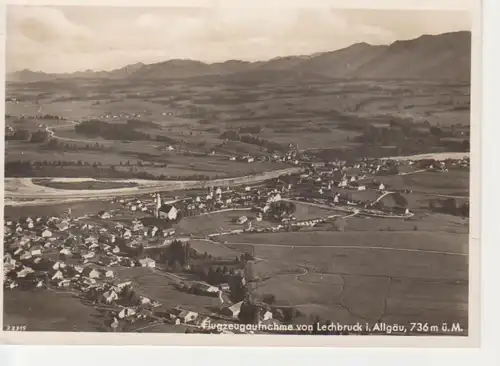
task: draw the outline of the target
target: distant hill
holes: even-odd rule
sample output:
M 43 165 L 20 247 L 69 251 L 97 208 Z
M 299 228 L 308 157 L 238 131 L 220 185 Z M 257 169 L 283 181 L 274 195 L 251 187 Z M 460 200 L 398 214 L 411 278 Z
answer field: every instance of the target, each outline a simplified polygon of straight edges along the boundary
M 18 71 L 7 75 L 7 82 L 28 82 L 53 80 L 57 78 L 67 78 L 124 79 L 145 80 L 200 77 L 201 76 L 229 76 L 235 80 L 249 80 L 253 78 L 264 80 L 268 78 L 295 76 L 314 76 L 335 78 L 378 79 L 416 79 L 427 80 L 444 79 L 454 81 L 470 81 L 471 45 L 471 32 L 461 31 L 436 35 L 424 35 L 415 39 L 395 42 L 389 45 L 370 45 L 366 43 L 358 43 L 343 49 L 303 56 L 278 57 L 267 61 L 250 62 L 237 60 L 208 64 L 199 61 L 176 59 L 153 64 L 138 63 L 114 70 L 95 72 L 91 70 L 69 74 L 49 74 L 27 70 Z
M 363 64 L 353 73 L 356 78 L 396 78 L 431 79 L 470 80 L 471 46 L 471 32 L 455 32 L 435 36 L 425 35 L 413 40 L 395 42 L 387 47 L 378 56 Z
M 57 75 L 44 73 L 43 72 L 33 71 L 26 69 L 12 73 L 6 75 L 6 80 L 9 82 L 26 82 L 49 81 L 54 79 Z

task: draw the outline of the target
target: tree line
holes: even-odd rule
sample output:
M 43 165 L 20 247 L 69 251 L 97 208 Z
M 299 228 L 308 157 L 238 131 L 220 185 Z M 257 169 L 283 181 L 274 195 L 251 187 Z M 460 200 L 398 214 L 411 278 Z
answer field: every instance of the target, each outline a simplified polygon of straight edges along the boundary
M 259 146 L 265 148 L 271 152 L 288 152 L 288 145 L 278 143 L 261 138 L 252 135 L 246 134 L 242 135 L 234 130 L 228 130 L 221 134 L 219 138 L 235 141 L 239 141 L 250 144 Z

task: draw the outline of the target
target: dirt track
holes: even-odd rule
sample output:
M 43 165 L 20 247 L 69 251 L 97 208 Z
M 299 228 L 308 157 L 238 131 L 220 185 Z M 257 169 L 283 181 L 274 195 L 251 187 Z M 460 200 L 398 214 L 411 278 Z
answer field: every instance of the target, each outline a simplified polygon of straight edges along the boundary
M 427 159 L 432 159 L 440 161 L 450 159 L 459 159 L 470 158 L 470 153 L 466 152 L 461 152 L 457 153 L 433 153 L 414 155 L 409 156 L 405 156 L 389 157 L 383 158 L 380 160 L 414 160 L 412 161 Z

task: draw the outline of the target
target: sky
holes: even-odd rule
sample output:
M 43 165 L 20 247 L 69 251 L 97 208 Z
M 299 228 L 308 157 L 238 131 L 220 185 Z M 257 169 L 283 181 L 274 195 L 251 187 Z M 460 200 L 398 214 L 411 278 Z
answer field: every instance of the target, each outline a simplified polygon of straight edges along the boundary
M 397 40 L 411 39 L 426 34 L 434 34 L 462 30 L 471 30 L 471 15 L 465 11 L 401 10 L 357 10 L 314 8 L 301 9 L 297 8 L 178 8 L 136 8 L 91 6 L 83 7 L 70 6 L 62 7 L 8 6 L 7 12 L 6 63 L 7 72 L 26 69 L 51 73 L 61 73 L 88 70 L 110 70 L 139 62 L 152 63 L 175 59 L 191 59 L 206 62 L 216 62 L 234 59 L 254 61 L 293 55 L 302 55 L 335 50 L 360 42 L 375 44 L 389 44 Z

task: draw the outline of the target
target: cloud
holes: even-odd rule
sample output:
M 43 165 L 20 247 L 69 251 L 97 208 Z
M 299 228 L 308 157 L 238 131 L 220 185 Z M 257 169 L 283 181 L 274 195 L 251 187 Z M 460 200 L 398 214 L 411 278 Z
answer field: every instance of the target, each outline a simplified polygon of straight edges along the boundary
M 111 69 L 138 62 L 151 63 L 173 58 L 189 58 L 209 62 L 232 59 L 260 60 L 293 54 L 302 54 L 334 50 L 358 42 L 385 44 L 410 35 L 418 36 L 424 33 L 452 30 L 464 23 L 460 17 L 453 17 L 449 20 L 443 15 L 437 25 L 431 14 L 415 17 L 413 12 L 353 11 L 320 9 L 276 8 L 170 8 L 42 7 L 31 7 L 9 6 L 7 14 L 7 70 L 27 68 L 52 72 L 66 72 L 89 69 Z
M 139 28 L 150 29 L 158 29 L 160 28 L 162 24 L 162 20 L 158 17 L 148 13 L 146 14 L 142 14 L 137 18 L 135 22 L 135 26 Z
M 44 7 L 15 7 L 9 8 L 8 15 L 8 29 L 16 31 L 22 34 L 26 37 L 38 42 L 52 42 L 68 38 L 73 39 L 75 38 L 90 39 L 94 36 L 93 32 L 87 27 L 73 23 L 66 18 L 64 13 L 60 9 Z

